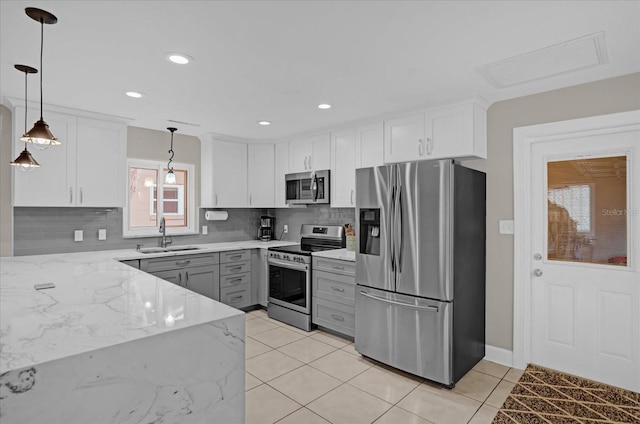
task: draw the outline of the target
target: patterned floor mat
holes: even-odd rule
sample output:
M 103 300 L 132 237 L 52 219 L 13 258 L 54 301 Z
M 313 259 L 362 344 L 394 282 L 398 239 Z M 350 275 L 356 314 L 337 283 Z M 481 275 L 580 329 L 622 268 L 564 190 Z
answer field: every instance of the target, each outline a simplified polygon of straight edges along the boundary
M 557 424 L 580 423 L 584 424 L 609 423 L 640 423 L 640 393 L 628 391 L 592 381 L 533 365 L 529 365 L 493 420 L 492 424 L 536 424 L 548 423 Z

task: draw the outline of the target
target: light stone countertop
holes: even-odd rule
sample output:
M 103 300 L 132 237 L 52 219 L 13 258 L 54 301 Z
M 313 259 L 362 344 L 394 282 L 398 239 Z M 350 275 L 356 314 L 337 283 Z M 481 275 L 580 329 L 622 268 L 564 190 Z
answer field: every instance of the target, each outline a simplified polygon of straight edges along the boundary
M 355 251 L 349 251 L 345 248 L 340 249 L 329 250 L 317 252 L 313 252 L 312 255 L 316 257 L 321 257 L 331 259 L 343 260 L 348 261 L 355 262 Z
M 143 254 L 132 249 L 0 258 L 0 374 L 10 371 L 70 356 L 224 319 L 243 314 L 243 312 L 118 262 L 118 260 L 171 256 L 242 249 L 266 248 L 274 246 L 297 244 L 290 242 L 263 242 L 253 240 L 237 242 L 202 244 L 199 250 L 153 254 Z M 56 288 L 35 291 L 33 284 L 54 283 Z

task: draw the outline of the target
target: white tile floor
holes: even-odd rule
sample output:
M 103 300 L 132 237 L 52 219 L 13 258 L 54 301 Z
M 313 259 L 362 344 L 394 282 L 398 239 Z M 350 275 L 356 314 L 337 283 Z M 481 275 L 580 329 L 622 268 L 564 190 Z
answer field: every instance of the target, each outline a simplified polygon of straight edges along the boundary
M 475 424 L 490 423 L 522 373 L 521 371 L 483 360 L 456 384 L 452 391 L 417 377 L 387 367 L 364 358 L 356 352 L 351 341 L 319 330 L 305 332 L 269 318 L 264 310 L 256 310 L 246 314 L 246 424 L 423 424 L 432 423 L 461 424 L 466 423 Z

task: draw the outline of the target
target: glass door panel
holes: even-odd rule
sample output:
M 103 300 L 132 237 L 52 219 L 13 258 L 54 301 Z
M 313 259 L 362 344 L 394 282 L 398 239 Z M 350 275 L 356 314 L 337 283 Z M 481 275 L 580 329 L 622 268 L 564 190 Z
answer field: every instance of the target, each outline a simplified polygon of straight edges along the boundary
M 615 156 L 547 162 L 547 256 L 548 260 L 604 264 L 615 266 L 627 266 L 627 230 L 628 226 L 627 171 L 627 156 Z

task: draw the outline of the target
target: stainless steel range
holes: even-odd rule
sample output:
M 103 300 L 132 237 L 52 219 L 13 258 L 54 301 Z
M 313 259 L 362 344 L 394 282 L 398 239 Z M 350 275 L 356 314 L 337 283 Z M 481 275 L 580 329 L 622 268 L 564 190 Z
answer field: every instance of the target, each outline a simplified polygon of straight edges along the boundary
M 269 248 L 268 262 L 269 268 L 269 291 L 268 316 L 307 331 L 311 331 L 311 252 L 342 248 L 346 245 L 343 226 L 327 225 L 306 225 L 301 226 L 301 241 L 300 245 L 276 247 Z

